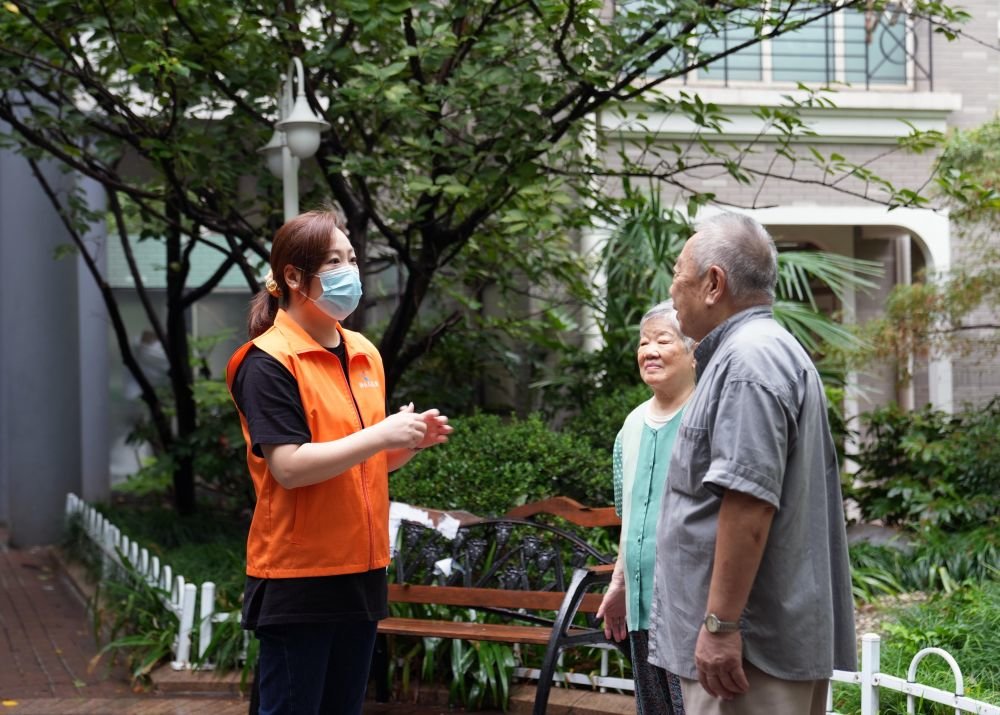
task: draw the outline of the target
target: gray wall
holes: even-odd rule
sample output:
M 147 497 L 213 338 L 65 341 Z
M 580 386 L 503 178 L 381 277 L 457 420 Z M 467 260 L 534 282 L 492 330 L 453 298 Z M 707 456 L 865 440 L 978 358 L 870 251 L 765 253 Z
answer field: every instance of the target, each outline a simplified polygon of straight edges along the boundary
M 90 503 L 107 500 L 110 493 L 109 460 L 110 427 L 108 417 L 109 392 L 108 387 L 110 366 L 107 335 L 109 331 L 107 312 L 97 283 L 82 257 L 78 257 L 77 266 L 79 297 L 79 329 L 80 371 L 81 489 L 78 495 Z M 102 224 L 94 227 L 84 240 L 99 271 L 106 277 L 105 228 Z M 97 210 L 105 209 L 106 199 L 103 187 L 94 180 L 80 179 L 90 207 Z
M 81 438 L 80 433 L 80 348 L 78 326 L 77 263 L 72 257 L 54 261 L 55 249 L 70 240 L 23 158 L 0 151 L 0 378 L 0 519 L 7 521 L 11 545 L 22 546 L 55 542 L 59 537 L 66 491 L 80 491 Z M 46 168 L 51 183 L 64 188 L 67 178 L 51 167 Z

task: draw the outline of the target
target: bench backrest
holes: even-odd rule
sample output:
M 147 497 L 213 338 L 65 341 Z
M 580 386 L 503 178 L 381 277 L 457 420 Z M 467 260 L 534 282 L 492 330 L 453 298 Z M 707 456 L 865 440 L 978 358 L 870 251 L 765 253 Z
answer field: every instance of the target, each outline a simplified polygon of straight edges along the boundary
M 389 589 L 389 601 L 497 609 L 557 611 L 560 606 L 573 570 L 580 567 L 613 569 L 615 553 L 605 553 L 587 542 L 585 529 L 621 525 L 612 507 L 589 508 L 563 496 L 517 507 L 501 517 L 483 518 L 468 513 L 422 510 L 426 524 L 403 521 Z M 579 608 L 584 613 L 595 613 L 601 601 L 601 594 L 588 594 Z M 459 524 L 452 539 L 429 525 L 448 523 Z M 569 524 L 560 523 L 550 517 L 558 517 Z

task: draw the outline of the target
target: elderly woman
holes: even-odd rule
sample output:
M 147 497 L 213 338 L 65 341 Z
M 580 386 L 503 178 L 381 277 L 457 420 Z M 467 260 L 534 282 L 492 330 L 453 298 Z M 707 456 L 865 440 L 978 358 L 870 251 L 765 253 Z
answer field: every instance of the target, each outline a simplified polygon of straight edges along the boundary
M 628 638 L 631 651 L 638 714 L 678 714 L 684 713 L 678 679 L 647 662 L 649 615 L 652 600 L 656 528 L 672 450 L 684 408 L 695 387 L 695 365 L 692 341 L 682 335 L 672 302 L 666 301 L 651 308 L 640 321 L 637 357 L 640 377 L 653 391 L 652 397 L 638 406 L 627 416 L 614 444 L 613 463 L 616 509 L 622 518 L 621 542 L 612 580 L 598 612 L 603 619 L 606 636 L 620 642 Z

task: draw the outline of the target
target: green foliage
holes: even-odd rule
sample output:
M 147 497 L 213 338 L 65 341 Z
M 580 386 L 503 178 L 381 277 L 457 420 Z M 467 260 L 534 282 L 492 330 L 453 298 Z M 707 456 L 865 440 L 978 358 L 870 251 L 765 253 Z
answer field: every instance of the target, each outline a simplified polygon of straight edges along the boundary
M 178 515 L 165 504 L 130 500 L 106 506 L 99 505 L 99 510 L 126 535 L 141 544 L 180 574 L 193 583 L 215 582 L 217 607 L 220 611 L 239 610 L 245 577 L 245 555 L 248 518 L 205 507 L 192 515 Z
M 906 413 L 894 404 L 865 415 L 862 419 L 868 438 L 860 447 L 856 460 L 860 467 L 850 494 L 857 502 L 865 520 L 882 520 L 885 524 L 906 526 L 933 525 L 952 531 L 966 530 L 984 523 L 996 525 L 1000 519 L 1000 443 L 995 439 L 1000 430 L 1000 398 L 995 398 L 983 408 L 950 415 L 928 408 Z
M 912 657 L 923 647 L 938 647 L 949 651 L 960 665 L 965 679 L 965 692 L 967 696 L 990 703 L 1000 703 L 1000 667 L 995 656 L 1000 650 L 1000 581 L 989 581 L 980 585 L 964 587 L 951 592 L 934 596 L 924 603 L 891 609 L 884 624 L 881 655 L 881 671 L 905 678 Z M 917 674 L 917 681 L 954 693 L 955 685 L 953 675 L 944 660 L 932 656 L 922 661 Z M 860 713 L 860 699 L 858 687 L 834 684 L 835 711 L 850 714 Z M 887 715 L 902 715 L 907 712 L 905 695 L 883 689 L 880 694 L 880 713 Z M 918 712 L 945 715 L 953 713 L 955 708 L 918 700 Z
M 600 454 L 607 455 L 607 470 L 611 474 L 611 456 L 615 439 L 630 411 L 650 398 L 651 392 L 649 387 L 640 382 L 629 387 L 614 391 L 602 389 L 596 392 L 581 411 L 566 421 L 563 427 L 564 431 L 577 435 L 588 442 L 592 448 Z
M 956 129 L 950 135 L 939 157 L 937 181 L 939 189 L 952 200 L 951 218 L 965 224 L 984 222 L 990 225 L 996 225 L 1000 201 L 1000 117 L 995 117 L 979 126 L 968 130 Z
M 895 285 L 886 302 L 884 315 L 866 325 L 862 333 L 865 342 L 849 359 L 861 367 L 873 358 L 893 360 L 902 369 L 909 356 L 926 354 L 988 357 L 1000 351 L 997 322 L 978 318 L 1000 307 L 1000 250 L 995 239 L 1000 223 L 1000 189 L 997 158 L 1000 151 L 1000 118 L 995 117 L 977 128 L 951 130 L 943 145 L 936 166 L 936 188 L 949 207 L 949 216 L 961 237 L 962 249 L 946 273 L 932 272 L 911 285 Z M 904 373 L 903 381 L 912 377 Z
M 238 415 L 225 382 L 221 380 L 199 378 L 193 384 L 194 401 L 198 409 L 197 425 L 185 434 L 181 434 L 163 451 L 150 457 L 134 475 L 117 487 L 120 491 L 139 495 L 163 493 L 171 488 L 173 477 L 181 460 L 191 460 L 197 485 L 202 493 L 211 493 L 232 509 L 252 508 L 255 499 L 245 460 L 246 449 Z M 153 425 L 147 420 L 138 423 L 135 433 L 138 438 L 155 441 L 156 435 Z M 174 417 L 173 400 L 166 394 L 163 404 L 164 415 Z
M 458 701 L 474 709 L 481 709 L 487 701 L 505 707 L 508 700 L 510 679 L 515 662 L 512 649 L 509 645 L 484 641 L 467 642 L 460 639 L 451 639 L 451 660 L 452 678 L 449 694 L 453 701 Z
M 894 595 L 917 591 L 930 593 L 939 591 L 950 592 L 963 585 L 975 585 L 1000 578 L 1000 534 L 993 526 L 983 526 L 967 532 L 950 533 L 937 528 L 927 527 L 899 545 L 879 545 L 859 543 L 850 546 L 850 553 L 855 597 L 858 602 L 870 602 L 883 595 Z
M 149 583 L 128 561 L 124 554 L 118 554 L 123 566 L 114 568 L 110 576 L 101 581 L 92 603 L 95 633 L 101 638 L 107 637 L 107 641 L 95 658 L 95 662 L 107 653 L 112 653 L 114 658 L 122 657 L 136 684 L 149 685 L 149 676 L 153 669 L 168 658 L 179 628 L 178 618 L 163 605 L 163 599 L 169 598 L 169 592 Z
M 455 431 L 446 447 L 426 450 L 390 477 L 390 493 L 394 500 L 439 509 L 464 509 L 483 516 L 502 514 L 517 505 L 551 496 L 564 495 L 590 505 L 608 505 L 613 501 L 609 454 L 598 453 L 582 438 L 569 433 L 558 433 L 549 429 L 537 414 L 506 420 L 494 415 L 477 414 L 453 420 Z

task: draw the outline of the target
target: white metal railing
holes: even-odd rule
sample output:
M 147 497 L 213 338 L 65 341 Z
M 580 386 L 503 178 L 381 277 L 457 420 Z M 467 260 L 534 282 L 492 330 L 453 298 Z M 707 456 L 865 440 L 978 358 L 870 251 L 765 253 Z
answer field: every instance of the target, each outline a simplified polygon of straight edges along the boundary
M 170 665 L 175 669 L 212 668 L 211 664 L 191 662 L 191 644 L 195 621 L 196 606 L 200 603 L 198 626 L 198 660 L 202 660 L 212 638 L 213 624 L 239 619 L 239 612 L 215 612 L 215 583 L 205 581 L 199 589 L 159 560 L 126 536 L 104 517 L 74 494 L 68 493 L 66 500 L 66 517 L 79 514 L 86 534 L 99 549 L 102 557 L 102 574 L 107 574 L 112 565 L 121 565 L 119 553 L 124 554 L 128 560 L 150 583 L 168 594 L 163 600 L 164 606 L 179 619 L 179 631 L 172 650 L 174 657 Z M 913 656 L 905 679 L 880 672 L 880 636 L 868 633 L 862 636 L 861 670 L 857 672 L 835 670 L 830 681 L 858 685 L 861 689 L 861 715 L 879 715 L 879 690 L 884 689 L 907 694 L 907 713 L 914 713 L 917 699 L 939 703 L 955 708 L 955 714 L 1000 715 L 1000 706 L 968 698 L 964 693 L 964 678 L 953 656 L 941 648 L 925 648 Z M 949 664 L 955 679 L 954 693 L 916 682 L 917 669 L 921 661 L 929 655 L 938 655 Z M 634 691 L 634 680 L 608 676 L 607 654 L 603 652 L 600 674 L 556 673 L 556 681 L 620 690 Z M 514 676 L 538 679 L 538 669 L 515 668 Z M 839 715 L 833 708 L 832 686 L 828 691 L 827 715 Z
M 862 638 L 861 661 L 861 672 L 835 671 L 831 681 L 859 685 L 861 689 L 861 715 L 877 715 L 879 711 L 879 689 L 890 690 L 907 694 L 907 713 L 915 713 L 916 699 L 940 703 L 954 708 L 956 715 L 964 712 L 979 715 L 1000 715 L 1000 706 L 969 698 L 964 695 L 964 681 L 960 668 L 951 654 L 941 648 L 926 648 L 918 652 L 912 659 L 905 679 L 880 672 L 880 636 L 866 633 Z M 955 679 L 955 691 L 950 692 L 916 682 L 916 675 L 919 664 L 925 657 L 932 654 L 942 657 L 949 665 Z M 827 701 L 827 712 L 831 715 L 837 715 L 833 709 L 832 686 Z

